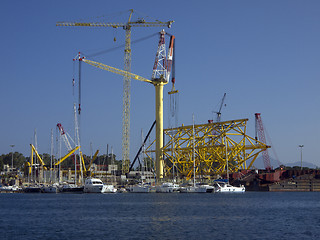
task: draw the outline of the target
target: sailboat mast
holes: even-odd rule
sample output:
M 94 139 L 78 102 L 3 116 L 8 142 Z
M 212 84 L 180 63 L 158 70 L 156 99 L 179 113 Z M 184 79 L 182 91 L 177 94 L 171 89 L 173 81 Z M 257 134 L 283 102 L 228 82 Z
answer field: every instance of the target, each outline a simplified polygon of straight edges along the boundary
M 193 180 L 194 188 L 196 184 L 195 183 L 195 171 L 196 173 L 195 168 L 195 135 L 194 120 L 194 113 L 193 115 L 193 130 L 192 128 L 193 134 L 193 158 L 194 172 L 194 176 Z
M 113 179 L 111 180 L 113 180 L 112 184 L 114 185 L 116 181 L 115 173 L 114 168 L 114 163 L 113 152 L 113 148 L 111 145 L 111 159 L 113 167 L 112 168 L 112 173 Z
M 62 145 L 61 147 L 62 143 L 62 137 L 60 133 L 59 136 L 59 159 L 61 159 L 62 155 L 61 153 L 62 149 Z M 59 176 L 58 174 L 59 185 L 61 182 L 61 177 L 60 179 L 61 173 L 61 164 L 59 164 L 59 170 L 58 168 Z
M 225 151 L 226 161 L 227 179 L 229 183 L 229 174 L 228 163 L 228 159 L 227 144 L 227 137 L 225 134 Z
M 77 147 L 77 128 L 76 113 L 77 115 L 76 109 L 76 105 L 74 102 L 74 125 L 75 129 L 74 136 L 75 143 L 75 147 Z M 74 153 L 74 162 L 75 166 L 74 175 L 74 182 L 76 186 L 77 184 L 77 157 L 76 157 L 77 155 L 78 154 Z M 82 160 L 78 161 L 81 162 L 81 161 Z
M 51 149 L 50 164 L 50 183 L 52 183 L 52 172 L 53 158 L 53 129 L 51 129 Z

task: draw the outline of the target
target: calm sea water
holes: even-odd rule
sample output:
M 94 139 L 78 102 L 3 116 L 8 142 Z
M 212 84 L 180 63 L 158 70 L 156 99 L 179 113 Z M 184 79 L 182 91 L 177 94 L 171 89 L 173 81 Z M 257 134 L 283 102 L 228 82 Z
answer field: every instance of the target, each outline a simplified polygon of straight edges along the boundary
M 320 235 L 320 193 L 313 192 L 301 193 L 248 192 L 241 194 L 155 194 L 25 194 L 0 194 L 0 239 L 21 239 L 25 240 L 34 239 L 198 239 L 318 239 Z

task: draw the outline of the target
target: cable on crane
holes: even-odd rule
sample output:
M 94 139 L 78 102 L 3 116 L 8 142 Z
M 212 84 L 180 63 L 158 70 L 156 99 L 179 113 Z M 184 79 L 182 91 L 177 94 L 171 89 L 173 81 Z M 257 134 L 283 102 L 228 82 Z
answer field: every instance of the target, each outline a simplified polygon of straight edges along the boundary
M 74 92 L 75 84 L 75 62 L 73 62 L 73 71 L 72 84 L 73 98 L 75 95 L 75 90 Z
M 168 48 L 172 47 L 173 51 L 171 71 L 171 75 L 172 89 L 169 93 L 168 91 L 169 97 L 169 119 L 168 124 L 169 122 L 169 128 L 171 128 L 172 127 L 171 120 L 174 120 L 174 127 L 178 126 L 178 115 L 179 95 L 178 90 L 175 89 L 175 68 L 176 50 L 175 48 L 176 44 L 175 39 L 174 35 L 173 35 L 166 33 L 171 38 L 170 41 L 170 45 L 173 44 L 173 46 L 168 46 L 170 47 Z
M 79 77 L 78 75 L 79 79 L 79 87 L 78 91 L 79 89 L 78 104 L 79 104 L 78 107 L 78 113 L 80 116 L 81 110 L 81 62 L 83 61 L 78 61 L 79 63 Z
M 114 22 L 114 17 L 116 17 L 126 14 L 132 10 L 124 10 L 126 11 L 121 11 L 116 13 L 110 14 L 106 14 L 98 16 L 92 17 L 81 18 L 73 20 L 75 22 L 81 22 L 85 21 L 88 22 L 89 20 L 94 21 L 100 20 L 101 19 L 103 20 L 108 18 L 112 18 Z
M 275 148 L 273 143 L 272 142 L 269 134 L 265 125 L 264 124 L 264 128 L 265 134 L 269 143 L 270 143 L 271 149 L 275 157 L 275 161 L 276 160 L 278 165 L 280 166 L 284 164 L 280 161 Z
M 125 44 L 124 44 L 111 48 L 104 50 L 91 54 L 84 54 L 89 58 L 90 58 L 100 55 L 108 53 L 122 48 L 125 47 Z M 142 38 L 136 39 L 138 40 L 131 41 L 131 45 L 134 44 L 138 43 L 142 41 L 146 40 L 158 35 L 160 33 L 154 33 L 152 34 Z

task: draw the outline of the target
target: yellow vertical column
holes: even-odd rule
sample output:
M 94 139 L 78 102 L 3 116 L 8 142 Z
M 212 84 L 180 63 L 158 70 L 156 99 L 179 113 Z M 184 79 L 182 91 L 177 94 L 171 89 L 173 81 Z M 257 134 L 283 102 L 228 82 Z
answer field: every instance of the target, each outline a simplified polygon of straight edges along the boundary
M 162 151 L 163 145 L 163 85 L 165 85 L 161 82 L 158 82 L 154 84 L 155 88 L 155 95 L 156 99 L 155 100 L 156 104 L 155 108 L 156 110 L 155 115 L 156 113 L 156 172 L 157 182 L 159 183 L 164 176 L 163 169 L 164 171 L 164 163 Z
M 31 146 L 31 164 L 29 168 L 29 174 L 30 176 L 32 172 L 33 160 L 33 149 Z

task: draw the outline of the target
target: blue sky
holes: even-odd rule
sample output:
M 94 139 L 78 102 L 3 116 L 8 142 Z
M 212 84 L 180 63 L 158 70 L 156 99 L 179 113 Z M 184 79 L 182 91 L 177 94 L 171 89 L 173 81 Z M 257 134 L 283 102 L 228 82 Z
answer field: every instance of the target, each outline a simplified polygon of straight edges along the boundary
M 68 132 L 73 136 L 73 107 L 74 97 L 72 93 L 73 59 L 79 51 L 91 54 L 124 44 L 124 33 L 123 29 L 55 27 L 56 21 L 92 21 L 125 22 L 130 8 L 135 9 L 134 18 L 144 17 L 148 20 L 176 21 L 168 32 L 176 36 L 176 87 L 179 91 L 179 124 L 192 124 L 192 113 L 196 123 L 204 123 L 213 118 L 223 94 L 227 93 L 226 106 L 222 111 L 222 120 L 249 118 L 248 134 L 254 137 L 254 113 L 260 112 L 264 123 L 280 161 L 284 163 L 300 161 L 299 144 L 304 144 L 303 160 L 319 165 L 320 147 L 319 107 L 320 101 L 319 89 L 320 67 L 320 2 L 311 0 L 305 1 L 290 0 L 274 1 L 235 0 L 223 1 L 183 1 L 129 1 L 42 1 L 2 1 L 0 11 L 2 25 L 0 42 L 1 56 L 0 84 L 1 88 L 0 103 L 1 114 L 0 139 L 0 154 L 11 152 L 10 144 L 15 144 L 15 150 L 27 155 L 36 128 L 39 152 L 50 152 L 50 133 L 60 121 Z M 106 153 L 106 145 L 112 146 L 117 157 L 121 160 L 122 114 L 122 77 L 84 65 L 82 73 L 82 95 L 81 140 L 84 153 L 90 154 L 90 143 L 102 153 Z M 141 128 L 146 134 L 154 119 L 154 88 L 142 82 L 131 81 L 131 159 L 135 155 L 141 141 Z M 132 72 L 147 77 L 151 76 L 158 40 L 157 36 L 132 45 Z M 123 49 L 94 57 L 95 60 L 123 69 Z M 132 41 L 160 31 L 162 28 L 133 28 Z M 168 99 L 164 98 L 165 118 L 167 122 Z M 172 86 L 166 85 L 165 92 L 170 90 Z

